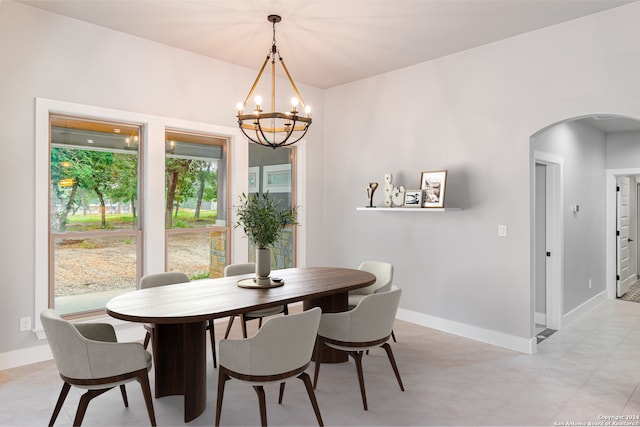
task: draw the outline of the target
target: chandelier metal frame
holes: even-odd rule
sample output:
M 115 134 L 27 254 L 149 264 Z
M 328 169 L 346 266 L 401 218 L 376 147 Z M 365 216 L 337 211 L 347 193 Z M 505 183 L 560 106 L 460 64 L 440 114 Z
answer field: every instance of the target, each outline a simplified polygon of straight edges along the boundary
M 248 139 L 257 144 L 274 148 L 293 145 L 305 136 L 312 122 L 310 108 L 306 106 L 281 56 L 276 44 L 275 25 L 283 19 L 278 15 L 269 15 L 267 19 L 273 24 L 273 38 L 271 48 L 244 102 L 237 106 L 238 112 L 237 116 L 239 128 Z M 284 113 L 275 111 L 275 78 L 276 56 L 297 98 L 293 98 L 291 110 Z M 255 110 L 249 114 L 244 114 L 243 111 L 246 107 L 256 88 L 269 61 L 271 61 L 271 112 L 263 112 L 260 97 L 256 97 L 256 103 Z M 304 111 L 302 116 L 298 111 L 298 102 Z

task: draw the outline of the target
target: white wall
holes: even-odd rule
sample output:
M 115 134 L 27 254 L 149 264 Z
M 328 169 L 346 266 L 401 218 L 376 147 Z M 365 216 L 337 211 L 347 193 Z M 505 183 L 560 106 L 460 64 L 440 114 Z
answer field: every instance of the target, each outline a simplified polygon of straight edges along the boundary
M 606 135 L 601 131 L 579 121 L 570 121 L 553 126 L 535 135 L 532 140 L 535 150 L 564 157 L 562 191 L 564 196 L 563 241 L 563 273 L 562 314 L 564 315 L 605 290 L 605 167 Z M 570 206 L 579 204 L 579 213 L 573 213 Z M 589 279 L 592 284 L 589 289 Z
M 640 165 L 640 132 L 616 132 L 607 135 L 606 158 L 606 169 L 617 169 L 638 168 Z
M 106 108 L 136 112 L 222 126 L 236 127 L 235 104 L 244 98 L 258 70 L 250 70 L 57 15 L 10 1 L 1 1 L 0 6 L 0 92 L 0 132 L 4 163 L 0 170 L 1 192 L 5 207 L 1 216 L 2 254 L 0 261 L 2 276 L 2 296 L 0 302 L 0 363 L 3 353 L 15 351 L 40 344 L 30 332 L 19 332 L 19 317 L 34 317 L 34 270 L 37 263 L 47 263 L 46 259 L 35 259 L 34 252 L 35 169 L 34 126 L 35 97 L 39 97 Z M 323 99 L 321 90 L 306 86 L 299 86 L 307 103 L 314 106 L 314 130 L 307 135 L 307 155 L 312 161 L 304 165 L 307 181 L 314 188 L 322 181 Z M 319 241 L 322 197 L 308 197 L 306 205 L 308 242 Z M 317 258 L 318 245 L 310 245 L 307 255 Z
M 326 98 L 325 166 L 325 230 L 326 264 L 355 265 L 364 258 L 383 259 L 395 263 L 395 284 L 405 289 L 400 306 L 429 316 L 526 339 L 533 336 L 530 247 L 531 236 L 530 167 L 531 156 L 530 137 L 538 131 L 561 120 L 596 113 L 610 113 L 640 118 L 640 87 L 635 83 L 640 67 L 640 4 L 636 3 L 613 10 L 328 90 Z M 380 213 L 355 211 L 355 207 L 365 205 L 365 184 L 373 179 L 382 182 L 384 172 L 393 172 L 397 183 L 416 188 L 421 170 L 449 169 L 449 183 L 446 197 L 447 205 L 463 208 L 460 212 L 432 213 Z M 508 238 L 497 237 L 498 224 L 508 225 Z M 570 298 L 567 305 L 575 305 L 585 294 Z

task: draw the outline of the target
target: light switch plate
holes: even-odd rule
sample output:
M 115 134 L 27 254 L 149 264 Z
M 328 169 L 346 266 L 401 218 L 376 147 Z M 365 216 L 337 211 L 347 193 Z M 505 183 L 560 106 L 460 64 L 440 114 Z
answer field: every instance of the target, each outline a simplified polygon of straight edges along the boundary
M 505 225 L 498 225 L 498 236 L 501 237 L 507 237 L 507 226 Z

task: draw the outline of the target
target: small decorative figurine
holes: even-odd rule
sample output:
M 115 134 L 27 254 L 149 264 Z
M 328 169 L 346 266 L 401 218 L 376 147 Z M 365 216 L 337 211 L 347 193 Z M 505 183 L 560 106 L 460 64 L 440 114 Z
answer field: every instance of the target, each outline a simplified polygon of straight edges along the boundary
M 368 185 L 367 190 L 367 194 L 369 198 L 369 206 L 367 206 L 371 208 L 376 206 L 373 206 L 373 196 L 375 192 L 375 191 L 378 187 L 378 183 L 376 182 L 370 182 Z
M 388 173 L 384 176 L 385 185 L 384 183 L 384 194 L 385 198 L 384 203 L 385 207 L 390 208 L 392 207 L 392 194 L 393 190 L 392 179 L 392 174 Z
M 404 186 L 400 186 L 399 190 L 398 187 L 394 187 L 392 191 L 392 196 L 393 204 L 396 206 L 403 206 L 404 200 L 404 198 L 406 190 Z

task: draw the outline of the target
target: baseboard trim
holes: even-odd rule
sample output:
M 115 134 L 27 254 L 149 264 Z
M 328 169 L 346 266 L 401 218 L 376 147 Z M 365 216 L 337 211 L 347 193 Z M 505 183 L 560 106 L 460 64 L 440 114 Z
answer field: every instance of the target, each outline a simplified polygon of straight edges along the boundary
M 606 290 L 604 290 L 596 295 L 562 316 L 561 329 L 566 327 L 578 318 L 599 305 L 607 299 L 607 295 Z
M 483 328 L 417 312 L 404 309 L 398 309 L 397 318 L 401 320 L 449 333 L 478 341 L 529 354 L 535 353 L 536 347 L 536 341 L 535 337 L 530 339 L 515 336 L 496 331 Z
M 0 353 L 0 370 L 9 369 L 50 360 L 53 358 L 49 345 L 39 345 L 39 346 L 2 353 Z

